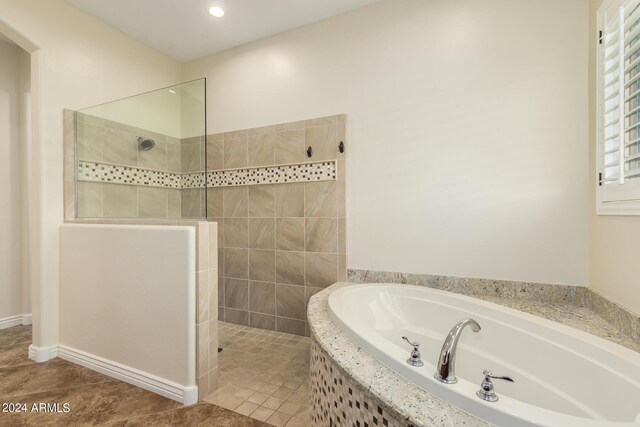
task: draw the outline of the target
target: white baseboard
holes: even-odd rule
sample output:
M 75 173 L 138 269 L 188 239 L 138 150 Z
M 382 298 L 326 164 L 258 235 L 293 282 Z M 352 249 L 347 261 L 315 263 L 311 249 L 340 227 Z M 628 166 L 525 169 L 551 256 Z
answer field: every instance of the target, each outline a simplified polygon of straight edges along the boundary
M 32 314 L 23 314 L 22 317 L 22 325 L 32 325 Z
M 22 325 L 22 315 L 14 315 L 16 316 L 12 316 L 0 319 L 0 329 L 3 329 L 15 326 Z
M 185 387 L 170 381 L 142 371 L 67 346 L 61 345 L 57 349 L 57 356 L 62 359 L 69 361 L 93 370 L 136 386 L 182 403 L 185 405 L 191 405 L 197 403 L 198 397 L 198 390 L 197 386 Z
M 50 360 L 58 356 L 58 346 L 44 347 L 37 347 L 32 344 L 29 347 L 29 359 L 30 359 L 38 363 L 42 363 Z
M 3 329 L 21 325 L 32 325 L 32 314 L 23 314 L 21 315 L 17 315 L 4 318 L 0 319 L 0 329 Z

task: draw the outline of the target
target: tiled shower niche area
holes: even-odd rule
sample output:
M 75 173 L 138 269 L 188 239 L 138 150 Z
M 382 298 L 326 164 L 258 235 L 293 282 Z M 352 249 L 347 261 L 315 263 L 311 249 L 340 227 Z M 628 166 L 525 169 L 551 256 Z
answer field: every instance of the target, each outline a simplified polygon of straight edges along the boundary
M 207 135 L 207 219 L 218 223 L 219 262 L 218 267 L 218 318 L 227 322 L 300 335 L 309 335 L 306 317 L 307 302 L 313 294 L 333 283 L 346 280 L 345 185 L 345 115 L 339 115 L 309 120 L 211 135 Z

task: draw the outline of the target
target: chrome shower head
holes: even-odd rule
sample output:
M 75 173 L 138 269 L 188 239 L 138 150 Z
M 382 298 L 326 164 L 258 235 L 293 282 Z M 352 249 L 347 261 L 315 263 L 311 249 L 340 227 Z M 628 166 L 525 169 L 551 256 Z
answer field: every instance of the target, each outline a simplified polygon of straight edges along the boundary
M 140 151 L 148 151 L 152 149 L 155 145 L 155 141 L 151 139 L 145 139 L 141 137 L 137 137 L 138 145 Z

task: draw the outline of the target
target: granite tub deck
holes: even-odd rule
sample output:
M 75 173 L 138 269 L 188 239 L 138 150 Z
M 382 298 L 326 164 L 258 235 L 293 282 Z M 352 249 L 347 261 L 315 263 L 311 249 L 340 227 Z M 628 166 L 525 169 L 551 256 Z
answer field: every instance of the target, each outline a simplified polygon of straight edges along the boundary
M 402 377 L 384 365 L 344 335 L 339 327 L 333 323 L 329 315 L 327 301 L 331 291 L 353 284 L 349 283 L 337 283 L 314 295 L 310 300 L 308 310 L 308 318 L 315 349 L 317 353 L 330 359 L 333 368 L 340 371 L 340 375 L 361 393 L 370 397 L 374 405 L 371 411 L 386 414 L 397 422 L 389 422 L 389 425 L 424 426 L 485 426 L 490 424 L 467 413 L 425 391 Z M 490 296 L 474 296 L 480 299 L 495 303 L 567 325 L 619 344 L 640 353 L 640 342 L 623 333 L 619 329 L 607 322 L 590 309 L 566 302 L 552 302 L 533 300 L 521 300 L 510 298 Z M 310 408 L 311 418 L 327 416 L 317 408 Z M 314 425 L 319 426 L 325 423 L 316 419 Z M 350 421 L 349 416 L 345 416 L 345 421 Z

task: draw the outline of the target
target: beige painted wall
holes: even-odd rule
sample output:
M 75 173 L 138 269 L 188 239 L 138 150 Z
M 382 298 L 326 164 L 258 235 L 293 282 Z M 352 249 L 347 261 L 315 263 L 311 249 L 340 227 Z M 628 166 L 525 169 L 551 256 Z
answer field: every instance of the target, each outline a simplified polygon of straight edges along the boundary
M 62 113 L 63 107 L 75 110 L 176 83 L 180 81 L 180 64 L 143 45 L 61 0 L 25 0 L 17 2 L 13 0 L 0 0 L 0 30 L 32 54 L 33 137 L 32 156 L 33 180 L 30 186 L 29 228 L 31 249 L 29 270 L 32 278 L 34 326 L 34 345 L 44 347 L 58 344 L 59 241 L 58 230 L 63 220 L 63 174 Z
M 21 119 L 20 49 L 15 45 L 0 41 L 0 199 L 4 202 L 0 204 L 0 260 L 0 320 L 8 317 L 29 313 L 23 312 L 22 293 L 22 280 L 21 191 Z
M 640 216 L 609 216 L 596 214 L 596 127 L 597 118 L 596 89 L 597 27 L 597 10 L 604 0 L 591 0 L 589 3 L 590 9 L 589 42 L 589 115 L 590 119 L 589 136 L 589 178 L 590 198 L 589 202 L 590 224 L 589 232 L 590 264 L 589 273 L 591 287 L 616 302 L 628 308 L 636 313 L 640 313 L 640 263 L 638 259 L 639 250 L 637 244 L 640 240 Z
M 195 303 L 196 240 L 194 227 L 67 224 L 61 227 L 61 249 L 65 255 L 61 263 L 60 345 L 138 370 L 184 387 L 194 387 L 196 378 Z M 90 242 L 101 242 L 97 246 Z
M 513 0 L 461 1 L 388 0 L 334 18 L 184 64 L 183 79 L 207 77 L 209 134 L 342 113 L 348 114 L 348 267 L 357 268 L 584 285 L 588 284 L 588 135 L 587 46 L 588 0 L 542 1 Z

